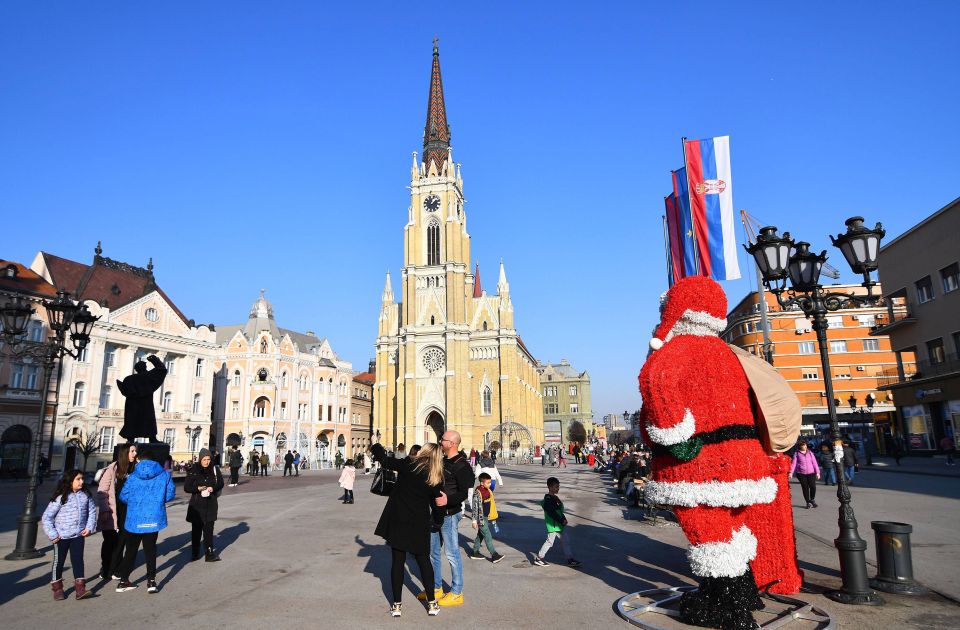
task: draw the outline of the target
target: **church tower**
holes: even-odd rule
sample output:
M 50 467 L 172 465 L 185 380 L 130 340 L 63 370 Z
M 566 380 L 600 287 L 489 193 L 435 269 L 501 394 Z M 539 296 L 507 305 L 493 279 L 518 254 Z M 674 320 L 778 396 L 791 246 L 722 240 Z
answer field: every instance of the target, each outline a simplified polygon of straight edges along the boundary
M 501 409 L 505 392 L 518 387 L 503 374 L 500 345 L 513 346 L 513 353 L 523 350 L 530 370 L 513 369 L 514 381 L 528 386 L 538 380 L 535 364 L 513 330 L 513 309 L 502 263 L 497 296 L 488 296 L 480 290 L 471 271 L 470 237 L 468 233 L 460 164 L 454 163 L 450 127 L 447 120 L 438 46 L 435 39 L 421 158 L 414 152 L 410 173 L 410 201 L 404 233 L 404 264 L 398 280 L 402 299 L 397 303 L 389 271 L 384 286 L 378 328 L 376 382 L 374 396 L 374 424 L 386 445 L 432 442 L 444 429 L 460 430 L 466 445 L 481 448 L 489 440 L 488 421 L 500 422 L 508 409 Z M 540 408 L 539 423 L 542 435 L 542 410 L 540 404 L 509 403 L 509 412 L 527 419 L 532 407 Z M 482 356 L 493 363 L 482 367 L 473 361 Z

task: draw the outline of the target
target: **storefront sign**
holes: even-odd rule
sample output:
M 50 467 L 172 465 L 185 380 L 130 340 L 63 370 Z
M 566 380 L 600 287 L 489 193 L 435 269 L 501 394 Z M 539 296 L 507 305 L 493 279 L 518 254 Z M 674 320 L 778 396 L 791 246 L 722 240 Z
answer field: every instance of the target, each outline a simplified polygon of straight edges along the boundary
M 923 436 L 917 435 L 910 435 L 909 438 L 911 448 L 924 448 L 925 446 Z

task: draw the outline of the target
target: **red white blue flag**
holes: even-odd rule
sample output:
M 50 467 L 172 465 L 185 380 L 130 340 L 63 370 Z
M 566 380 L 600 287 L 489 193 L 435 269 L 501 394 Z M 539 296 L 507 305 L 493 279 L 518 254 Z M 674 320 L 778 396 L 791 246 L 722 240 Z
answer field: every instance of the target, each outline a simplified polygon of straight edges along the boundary
M 684 144 L 689 199 L 694 233 L 697 244 L 699 274 L 719 280 L 730 280 L 741 278 L 738 262 L 732 190 L 731 166 L 729 151 L 729 135 L 702 140 L 687 140 Z
M 667 245 L 668 269 L 668 287 L 672 285 L 685 276 L 683 268 L 683 242 L 679 218 L 676 194 L 672 193 L 665 197 L 665 226 Z

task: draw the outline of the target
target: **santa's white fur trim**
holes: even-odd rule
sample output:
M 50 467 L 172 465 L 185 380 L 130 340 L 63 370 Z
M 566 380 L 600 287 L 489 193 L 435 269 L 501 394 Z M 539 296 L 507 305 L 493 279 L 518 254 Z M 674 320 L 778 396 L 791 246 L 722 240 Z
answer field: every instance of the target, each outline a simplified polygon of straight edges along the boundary
M 649 344 L 650 348 L 654 350 L 659 350 L 664 344 L 663 340 L 656 337 L 650 339 Z
M 700 505 L 718 507 L 736 507 L 773 502 L 777 492 L 777 482 L 769 476 L 759 479 L 743 479 L 726 482 L 717 481 L 701 482 L 664 482 L 656 481 L 648 482 L 645 488 L 646 497 L 654 503 L 688 507 L 692 507 Z
M 726 328 L 727 322 L 726 318 L 717 318 L 705 312 L 687 309 L 684 313 L 672 327 L 670 331 L 666 336 L 666 342 L 678 335 L 716 336 Z
M 757 550 L 757 540 L 748 527 L 744 525 L 738 530 L 733 533 L 730 542 L 713 542 L 690 546 L 687 553 L 693 574 L 702 577 L 737 577 L 743 575 L 748 567 L 748 563 L 755 558 Z
M 694 417 L 689 409 L 686 409 L 682 420 L 677 424 L 671 427 L 665 428 L 658 428 L 648 421 L 647 426 L 647 432 L 651 440 L 662 445 L 668 446 L 680 443 L 685 441 L 692 437 L 696 430 L 696 426 Z

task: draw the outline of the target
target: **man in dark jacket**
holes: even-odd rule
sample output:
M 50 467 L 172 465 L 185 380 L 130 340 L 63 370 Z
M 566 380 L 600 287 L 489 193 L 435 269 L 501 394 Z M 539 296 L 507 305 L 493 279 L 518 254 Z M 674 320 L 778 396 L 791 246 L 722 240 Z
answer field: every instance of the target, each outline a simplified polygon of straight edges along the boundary
M 444 453 L 444 489 L 436 504 L 445 508 L 445 516 L 440 532 L 431 532 L 431 561 L 434 572 L 434 591 L 438 596 L 442 586 L 441 540 L 452 571 L 451 591 L 439 599 L 440 606 L 454 606 L 463 604 L 463 581 L 462 560 L 459 547 L 458 527 L 462 512 L 462 505 L 474 484 L 475 478 L 467 457 L 460 448 L 461 436 L 457 431 L 447 431 L 441 437 L 440 446 Z
M 284 464 L 283 477 L 288 476 L 288 471 L 292 477 L 293 473 L 293 469 L 294 457 L 291 451 L 289 449 L 284 457 Z
M 238 485 L 239 471 L 242 466 L 243 461 L 243 457 L 239 450 L 237 445 L 234 445 L 229 453 L 229 457 L 228 461 L 231 473 L 229 486 L 234 487 Z

